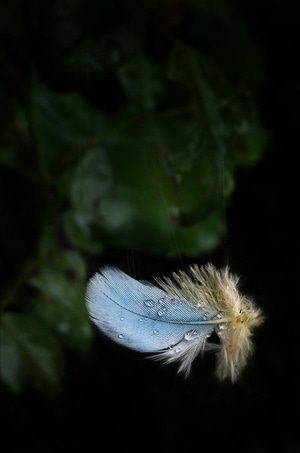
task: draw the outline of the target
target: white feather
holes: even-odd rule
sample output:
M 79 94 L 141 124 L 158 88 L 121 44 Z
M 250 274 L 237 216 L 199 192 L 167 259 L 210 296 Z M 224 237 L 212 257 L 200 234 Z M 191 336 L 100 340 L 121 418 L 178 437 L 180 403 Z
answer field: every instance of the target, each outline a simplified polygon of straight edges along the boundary
M 237 288 L 237 278 L 230 275 L 227 268 L 220 273 L 210 264 L 204 267 L 191 266 L 189 274 L 182 272 L 173 275 L 174 279 L 157 280 L 160 288 L 153 285 L 135 280 L 118 269 L 106 267 L 92 277 L 88 284 L 86 296 L 87 305 L 90 317 L 101 331 L 113 340 L 129 348 L 142 352 L 150 352 L 167 363 L 180 361 L 179 371 L 189 374 L 192 363 L 198 353 L 212 347 L 207 345 L 207 339 L 214 331 L 219 335 L 221 342 L 218 354 L 218 376 L 222 379 L 228 376 L 235 380 L 251 349 L 249 338 L 251 328 L 261 322 L 260 310 L 254 309 L 252 302 L 239 295 Z M 235 330 L 238 335 L 236 340 L 243 344 L 242 348 L 235 341 Z

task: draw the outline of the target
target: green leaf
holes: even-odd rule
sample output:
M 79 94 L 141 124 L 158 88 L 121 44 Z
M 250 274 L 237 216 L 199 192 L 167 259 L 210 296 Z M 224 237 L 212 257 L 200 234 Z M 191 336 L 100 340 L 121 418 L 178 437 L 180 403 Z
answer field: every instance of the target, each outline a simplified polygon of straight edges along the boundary
M 22 363 L 19 352 L 14 343 L 10 338 L 5 331 L 5 327 L 2 326 L 0 333 L 1 352 L 0 357 L 0 376 L 2 381 L 7 385 L 9 389 L 15 393 L 20 393 L 23 388 L 25 381 L 24 371 L 22 367 Z
M 34 305 L 37 316 L 71 348 L 79 351 L 83 351 L 89 346 L 91 338 L 91 327 L 85 304 L 86 275 L 85 264 L 79 254 L 74 251 L 61 252 L 56 250 L 50 259 L 47 266 L 40 271 L 40 273 L 31 279 L 32 285 L 39 290 L 39 295 L 36 299 Z
M 135 105 L 140 109 L 147 110 L 153 110 L 158 104 L 162 97 L 164 90 L 164 82 L 163 73 L 160 67 L 154 64 L 150 59 L 139 53 L 125 65 L 120 68 L 117 73 L 119 78 L 126 93 L 133 103 Z
M 103 242 L 103 238 L 100 232 L 98 235 L 97 233 L 93 234 L 95 229 L 94 226 L 94 222 L 90 222 L 86 220 L 85 213 L 78 212 L 77 210 L 70 210 L 63 214 L 63 226 L 65 234 L 69 241 L 73 245 L 79 249 L 88 253 L 94 255 L 100 254 L 104 248 Z M 95 211 L 95 215 L 97 214 Z
M 180 119 L 148 119 L 143 127 L 138 130 L 132 126 L 120 129 L 117 136 L 104 142 L 102 150 L 96 150 L 85 156 L 73 174 L 72 208 L 67 215 L 75 222 L 81 220 L 81 233 L 88 240 L 97 244 L 101 235 L 104 242 L 124 247 L 131 247 L 174 256 L 181 254 L 195 255 L 213 248 L 220 239 L 223 231 L 222 216 L 213 215 L 222 196 L 221 192 L 222 188 L 216 185 L 215 176 L 214 156 L 204 153 L 198 153 L 195 125 L 189 121 L 180 124 Z M 186 214 L 191 211 L 195 213 L 187 219 Z M 207 223 L 211 231 L 208 240 Z M 187 154 L 183 153 L 182 149 L 188 149 Z M 176 128 L 172 127 L 177 122 Z
M 66 234 L 71 242 L 76 246 L 91 253 L 99 253 L 102 248 L 102 242 L 101 238 L 96 239 L 92 237 L 93 224 L 102 224 L 101 205 L 103 199 L 111 190 L 113 186 L 113 176 L 111 167 L 104 151 L 99 148 L 94 148 L 87 152 L 78 163 L 73 173 L 72 178 L 69 183 L 69 193 L 72 209 L 65 213 L 63 222 Z
M 80 95 L 76 94 L 60 94 L 50 90 L 44 85 L 37 82 L 34 86 L 34 107 L 33 112 L 37 145 L 50 170 L 50 174 L 56 177 L 64 168 L 71 164 L 88 149 L 93 146 L 93 142 L 100 133 L 105 130 L 106 124 L 105 116 L 98 112 L 94 111 Z
M 222 69 L 217 63 L 200 52 L 183 45 L 176 45 L 174 49 L 170 61 L 169 74 L 172 79 L 183 84 L 186 88 L 190 89 L 190 101 L 193 106 L 197 123 L 199 149 L 214 156 L 217 180 L 221 182 L 224 171 L 233 175 L 237 165 L 247 165 L 255 163 L 261 157 L 267 140 L 266 135 L 261 126 L 257 109 L 255 105 L 255 100 L 247 89 L 233 86 Z
M 0 371 L 2 379 L 12 391 L 20 392 L 25 382 L 30 380 L 31 384 L 45 392 L 57 390 L 62 378 L 62 365 L 63 363 L 60 344 L 53 336 L 46 327 L 33 318 L 25 315 L 4 313 L 1 319 L 1 353 L 0 357 L 1 363 Z
M 89 150 L 79 162 L 73 176 L 70 187 L 71 202 L 76 212 L 80 213 L 78 217 L 81 217 L 82 227 L 85 223 L 88 224 L 94 219 L 94 213 L 99 210 L 98 206 L 105 195 L 109 193 L 113 185 L 113 179 L 112 170 L 109 164 L 108 158 L 103 150 L 99 148 Z

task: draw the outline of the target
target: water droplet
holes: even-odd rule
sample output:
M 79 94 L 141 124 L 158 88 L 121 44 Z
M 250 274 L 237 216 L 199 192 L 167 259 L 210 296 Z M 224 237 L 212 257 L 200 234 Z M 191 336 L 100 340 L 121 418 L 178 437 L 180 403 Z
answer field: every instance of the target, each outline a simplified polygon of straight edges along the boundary
M 121 339 L 123 339 L 123 334 L 119 334 L 118 337 Z
M 177 353 L 179 353 L 181 350 L 181 348 L 176 348 L 175 351 Z
M 121 317 L 120 320 L 123 321 L 124 321 L 124 317 Z
M 144 318 L 140 318 L 139 321 L 140 322 L 144 321 L 146 319 Z
M 147 299 L 149 300 L 145 300 L 144 303 L 147 307 L 153 307 L 155 305 L 155 301 L 151 299 Z
M 199 337 L 199 332 L 196 330 L 192 330 L 188 331 L 184 336 L 184 338 L 186 341 L 190 341 L 195 339 L 195 338 Z
M 157 330 L 156 328 L 154 331 L 153 329 L 153 334 L 157 335 L 159 332 L 158 328 Z
M 167 312 L 167 307 L 163 306 L 158 310 L 157 315 L 160 317 L 164 316 Z
M 158 300 L 157 302 L 160 304 L 163 304 L 167 297 L 168 296 L 165 296 L 159 299 Z

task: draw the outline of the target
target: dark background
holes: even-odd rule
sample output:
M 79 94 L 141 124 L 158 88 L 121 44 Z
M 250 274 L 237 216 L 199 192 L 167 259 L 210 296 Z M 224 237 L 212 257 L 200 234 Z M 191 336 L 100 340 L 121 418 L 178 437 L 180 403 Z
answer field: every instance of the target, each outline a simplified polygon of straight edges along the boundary
M 300 3 L 296 1 L 186 1 L 86 1 L 1 2 L 0 10 L 1 190 L 1 379 L 1 447 L 28 452 L 55 452 L 123 449 L 188 450 L 295 453 L 300 451 L 299 426 L 299 263 L 298 172 L 300 79 L 299 74 Z M 254 334 L 255 352 L 237 384 L 218 382 L 214 374 L 215 359 L 212 354 L 195 360 L 189 379 L 177 374 L 177 366 L 162 366 L 133 351 L 124 349 L 100 335 L 88 320 L 84 304 L 85 282 L 103 264 L 112 264 L 139 278 L 168 274 L 192 263 L 210 261 L 221 267 L 227 263 L 240 277 L 241 289 L 252 297 L 267 318 Z M 167 179 L 178 173 L 184 175 L 182 159 L 176 164 L 176 143 L 189 145 L 189 124 L 195 124 L 194 133 L 207 140 L 197 140 L 195 163 L 200 173 L 190 173 L 176 191 Z M 200 70 L 215 97 L 206 98 L 184 63 L 175 79 L 166 76 L 166 64 L 174 50 L 180 52 L 183 47 L 183 56 Z M 238 100 L 233 114 L 224 120 L 229 131 L 208 133 L 213 116 L 205 117 L 225 95 Z M 150 202 L 142 185 L 148 174 L 141 145 L 149 143 L 162 195 Z M 155 132 L 140 133 L 140 125 L 175 109 L 175 123 L 157 123 Z M 156 217 L 158 206 L 180 206 L 166 228 Z M 155 154 L 156 133 L 165 138 L 165 164 Z M 251 125 L 249 135 L 231 135 L 240 119 Z M 131 208 L 128 220 L 114 227 L 125 201 Z M 136 55 L 142 55 L 147 70 L 138 79 L 139 64 L 129 66 Z M 119 175 L 110 186 L 105 157 L 111 156 L 114 175 Z M 99 145 L 106 151 L 98 173 L 94 171 Z M 211 227 L 213 242 L 197 242 L 197 234 L 207 232 Z M 96 217 L 98 196 L 109 206 Z M 176 110 L 192 104 L 192 111 L 176 117 Z M 204 225 L 211 212 L 220 213 L 209 227 Z M 87 208 L 83 184 L 94 204 Z M 84 160 L 96 148 L 96 158 L 92 163 Z M 69 329 L 66 335 L 61 323 L 63 319 Z M 202 109 L 209 98 L 209 110 Z M 217 156 L 213 148 L 221 143 Z M 178 129 L 186 132 L 182 140 Z M 112 190 L 115 204 L 110 206 Z

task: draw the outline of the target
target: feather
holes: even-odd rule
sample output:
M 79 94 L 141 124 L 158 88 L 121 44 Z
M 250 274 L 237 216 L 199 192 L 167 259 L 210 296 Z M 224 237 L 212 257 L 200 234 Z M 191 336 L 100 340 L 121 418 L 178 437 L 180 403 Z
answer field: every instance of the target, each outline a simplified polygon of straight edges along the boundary
M 100 330 L 114 341 L 139 352 L 153 353 L 152 357 L 160 359 L 167 363 L 176 361 L 180 362 L 179 371 L 188 375 L 193 361 L 199 353 L 209 349 L 217 349 L 217 375 L 222 380 L 228 377 L 234 382 L 244 367 L 248 357 L 252 351 L 252 343 L 251 339 L 252 329 L 263 321 L 261 311 L 255 307 L 252 301 L 238 292 L 238 278 L 230 273 L 228 268 L 218 271 L 211 263 L 201 267 L 194 265 L 190 266 L 188 272 L 181 271 L 173 274 L 173 278 L 155 279 L 159 287 L 146 282 L 137 281 L 118 269 L 105 266 L 89 280 L 86 293 L 86 302 L 90 317 Z M 214 331 L 220 339 L 220 345 L 214 345 L 207 341 Z

